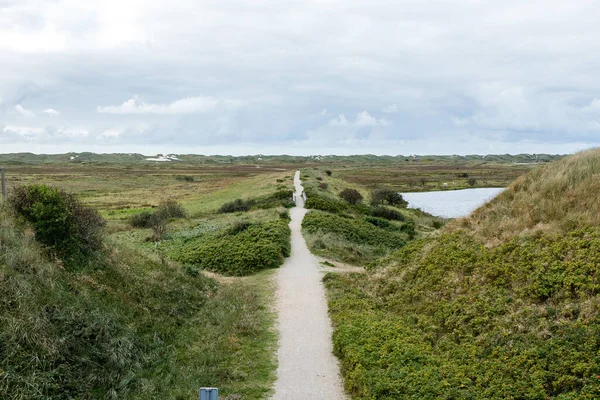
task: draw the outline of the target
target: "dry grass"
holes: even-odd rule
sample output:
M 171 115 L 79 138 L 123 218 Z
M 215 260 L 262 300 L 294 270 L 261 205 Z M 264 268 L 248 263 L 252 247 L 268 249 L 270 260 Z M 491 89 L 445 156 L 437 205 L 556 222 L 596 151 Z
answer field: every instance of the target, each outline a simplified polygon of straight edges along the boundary
M 598 224 L 600 220 L 600 180 L 600 149 L 591 149 L 541 167 L 519 178 L 497 197 L 477 210 L 469 217 L 455 221 L 450 229 L 460 227 L 471 229 L 476 237 L 488 245 L 493 247 L 517 235 L 532 235 L 538 232 L 555 233 L 559 234 L 574 229 Z

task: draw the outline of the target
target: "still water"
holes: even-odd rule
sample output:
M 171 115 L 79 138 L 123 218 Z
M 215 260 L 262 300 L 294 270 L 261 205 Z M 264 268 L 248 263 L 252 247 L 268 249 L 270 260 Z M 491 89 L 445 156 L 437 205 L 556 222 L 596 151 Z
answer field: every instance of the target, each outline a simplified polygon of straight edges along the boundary
M 401 193 L 404 199 L 408 201 L 411 208 L 418 208 L 431 214 L 447 218 L 453 218 L 466 216 L 502 191 L 504 188 L 473 188 L 475 189 L 451 190 L 428 192 L 415 192 Z

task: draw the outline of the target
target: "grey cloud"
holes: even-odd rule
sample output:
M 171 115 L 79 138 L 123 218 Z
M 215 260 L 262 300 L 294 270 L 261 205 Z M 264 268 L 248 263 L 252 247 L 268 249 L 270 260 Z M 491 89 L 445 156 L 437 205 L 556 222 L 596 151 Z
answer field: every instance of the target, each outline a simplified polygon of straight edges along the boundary
M 600 4 L 589 2 L 495 0 L 486 2 L 401 0 L 397 2 L 347 0 L 322 2 L 246 1 L 179 1 L 176 6 L 165 0 L 149 0 L 145 3 L 92 1 L 80 2 L 76 10 L 68 0 L 0 2 L 0 60 L 3 70 L 0 80 L 0 125 L 44 131 L 37 135 L 10 131 L 11 149 L 37 142 L 69 151 L 71 145 L 118 148 L 128 152 L 147 145 L 163 146 L 162 152 L 169 152 L 168 146 L 228 148 L 243 152 L 245 148 L 299 149 L 318 154 L 323 146 L 342 152 L 379 152 L 404 148 L 416 152 L 474 152 L 478 149 L 521 152 L 527 145 L 530 150 L 553 149 L 561 143 L 569 149 L 600 144 L 599 109 L 600 83 L 597 79 Z M 68 142 L 68 130 L 46 127 L 45 123 L 89 133 Z M 6 151 L 9 132 L 0 131 L 0 151 Z M 40 115 L 25 118 L 27 111 Z

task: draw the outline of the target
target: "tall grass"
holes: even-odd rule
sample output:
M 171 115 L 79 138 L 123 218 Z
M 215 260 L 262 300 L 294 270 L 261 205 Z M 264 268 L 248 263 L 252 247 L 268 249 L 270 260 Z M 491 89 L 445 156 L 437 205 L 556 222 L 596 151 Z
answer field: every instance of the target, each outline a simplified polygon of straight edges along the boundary
M 524 234 L 532 234 L 537 231 L 559 234 L 578 227 L 592 226 L 600 223 L 600 186 L 600 149 L 593 149 L 576 154 L 551 164 L 545 165 L 519 178 L 497 197 L 474 212 L 470 218 L 463 219 L 452 225 L 467 227 L 472 230 L 477 237 L 492 246 L 497 245 L 514 236 Z
M 238 394 L 248 398 L 261 398 L 269 391 L 274 367 L 270 354 L 275 342 L 269 327 L 273 317 L 264 311 L 269 300 L 263 280 L 235 283 L 225 287 L 195 271 L 153 261 L 110 240 L 107 244 L 108 252 L 102 268 L 92 268 L 76 272 L 65 270 L 60 262 L 47 258 L 30 228 L 17 222 L 8 209 L 0 207 L 0 341 L 0 398 L 9 400 L 24 399 L 121 398 L 151 399 L 158 398 L 186 399 L 195 397 L 199 386 L 218 386 L 223 394 Z

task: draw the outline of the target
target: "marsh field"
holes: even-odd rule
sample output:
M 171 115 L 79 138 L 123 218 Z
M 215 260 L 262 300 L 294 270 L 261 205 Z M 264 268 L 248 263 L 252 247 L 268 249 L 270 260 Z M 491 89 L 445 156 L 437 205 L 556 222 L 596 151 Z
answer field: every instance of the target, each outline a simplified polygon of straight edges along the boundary
M 303 222 L 303 234 L 311 251 L 322 258 L 324 265 L 362 267 L 388 256 L 412 240 L 428 236 L 447 221 L 385 201 L 376 207 L 367 203 L 373 189 L 388 189 L 393 192 L 508 185 L 515 178 L 555 157 L 543 156 L 451 157 L 268 157 L 218 157 L 178 156 L 178 161 L 152 162 L 139 155 L 71 154 L 52 156 L 0 155 L 0 164 L 6 168 L 9 194 L 22 185 L 45 185 L 72 193 L 85 205 L 97 210 L 106 221 L 101 249 L 77 268 L 59 258 L 53 246 L 32 240 L 31 228 L 4 205 L 0 214 L 1 275 L 0 288 L 6 294 L 0 302 L 0 326 L 12 328 L 0 330 L 0 339 L 10 350 L 0 371 L 0 397 L 9 399 L 90 397 L 163 398 L 192 398 L 200 385 L 218 386 L 225 399 L 259 399 L 268 397 L 275 377 L 277 337 L 274 326 L 273 295 L 275 270 L 289 254 L 289 215 L 294 171 L 299 170 L 309 199 L 306 207 L 312 209 Z M 344 189 L 354 189 L 365 201 L 349 205 L 337 195 Z M 108 373 L 97 368 L 115 365 Z M 25 338 L 18 332 L 37 332 Z M 94 338 L 92 332 L 103 332 Z M 30 355 L 37 354 L 33 364 Z

